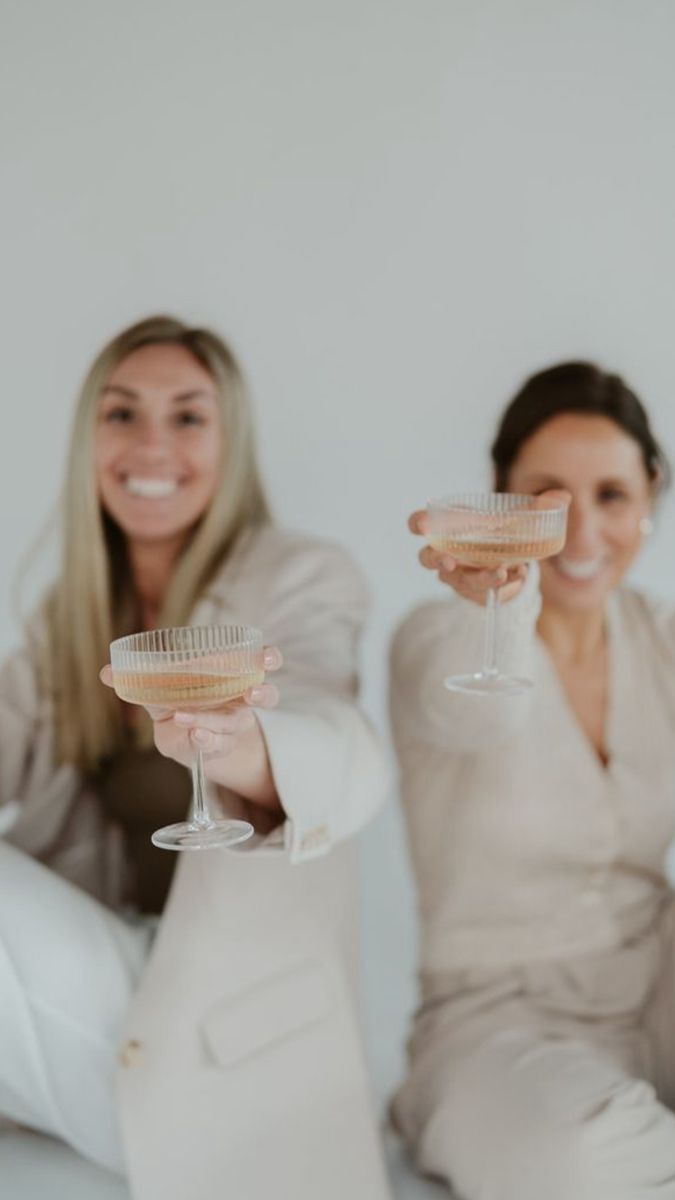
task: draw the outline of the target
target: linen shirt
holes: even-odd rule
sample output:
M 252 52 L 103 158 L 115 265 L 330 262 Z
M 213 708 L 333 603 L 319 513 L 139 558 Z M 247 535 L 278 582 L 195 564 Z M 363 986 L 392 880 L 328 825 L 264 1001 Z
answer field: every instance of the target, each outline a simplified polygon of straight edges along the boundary
M 608 602 L 609 698 L 606 732 L 608 765 L 604 768 L 574 715 L 543 641 L 535 634 L 540 598 L 536 564 L 520 594 L 497 613 L 501 669 L 533 678 L 534 688 L 518 696 L 475 696 L 448 692 L 442 682 L 445 675 L 479 669 L 486 610 L 457 597 L 423 605 L 407 617 L 397 632 L 392 649 L 392 717 L 420 909 L 422 976 L 430 979 L 459 967 L 502 967 L 592 953 L 616 947 L 651 926 L 669 892 L 663 868 L 667 848 L 675 833 L 675 616 L 669 607 L 627 588 L 618 589 Z

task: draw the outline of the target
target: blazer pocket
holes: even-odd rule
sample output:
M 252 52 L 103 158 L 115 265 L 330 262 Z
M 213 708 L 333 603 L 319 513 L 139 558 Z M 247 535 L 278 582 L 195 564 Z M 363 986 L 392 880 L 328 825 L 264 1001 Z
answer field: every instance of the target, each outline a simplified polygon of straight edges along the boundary
M 332 1006 L 326 973 L 314 962 L 302 962 L 290 969 L 265 978 L 236 996 L 222 1000 L 207 1011 L 201 1022 L 202 1034 L 214 1059 L 223 1067 L 233 1066 L 242 1060 L 258 1053 L 324 1019 Z

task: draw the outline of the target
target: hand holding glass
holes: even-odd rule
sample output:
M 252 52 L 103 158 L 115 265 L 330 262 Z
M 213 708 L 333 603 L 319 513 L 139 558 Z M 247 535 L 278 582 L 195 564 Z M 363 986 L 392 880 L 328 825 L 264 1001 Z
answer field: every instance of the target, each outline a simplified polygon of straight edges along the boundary
M 247 626 L 226 626 L 181 627 L 149 631 L 117 639 L 110 647 L 113 687 L 119 698 L 131 703 L 180 711 L 191 711 L 222 707 L 264 681 L 264 651 L 261 631 Z M 248 821 L 212 817 L 207 804 L 201 748 L 197 748 L 193 768 L 193 804 L 190 820 L 159 829 L 151 836 L 154 845 L 171 850 L 197 850 L 230 846 L 247 839 L 255 831 Z
M 567 503 L 548 505 L 542 497 L 506 493 L 461 493 L 430 501 L 427 507 L 429 542 L 435 551 L 452 557 L 465 566 L 493 570 L 551 556 L 560 552 L 565 543 Z M 483 665 L 478 672 L 448 677 L 444 680 L 445 686 L 452 691 L 483 694 L 505 693 L 515 694 L 531 687 L 531 680 L 501 674 L 497 664 L 496 627 L 497 589 L 490 587 L 486 597 L 486 622 Z

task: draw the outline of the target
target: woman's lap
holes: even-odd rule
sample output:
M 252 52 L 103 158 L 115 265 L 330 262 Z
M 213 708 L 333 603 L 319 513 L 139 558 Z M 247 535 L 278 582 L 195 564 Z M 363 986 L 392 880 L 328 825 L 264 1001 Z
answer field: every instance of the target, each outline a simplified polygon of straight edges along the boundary
M 418 1096 L 418 1110 L 426 1112 L 414 1136 L 417 1159 L 422 1170 L 448 1178 L 464 1200 L 585 1200 L 675 1200 L 675 1116 L 659 1102 L 651 1083 L 631 1077 L 622 1065 L 591 1042 L 557 1036 L 545 1037 L 539 1030 L 513 1029 L 494 1033 L 462 1057 L 454 1047 L 450 1061 L 438 1051 L 434 1070 L 433 1103 Z M 424 1077 L 413 1075 L 397 1098 L 396 1112 L 403 1129 L 415 1098 L 407 1089 L 424 1087 Z
M 466 972 L 454 997 L 429 1004 L 418 1021 L 409 1076 L 394 1101 L 393 1118 L 413 1148 L 421 1169 L 447 1177 L 464 1200 L 624 1200 L 675 1200 L 675 1117 L 670 1109 L 675 1068 L 675 1016 L 674 919 L 671 905 L 657 928 L 619 950 L 566 963 L 551 963 L 505 974 Z

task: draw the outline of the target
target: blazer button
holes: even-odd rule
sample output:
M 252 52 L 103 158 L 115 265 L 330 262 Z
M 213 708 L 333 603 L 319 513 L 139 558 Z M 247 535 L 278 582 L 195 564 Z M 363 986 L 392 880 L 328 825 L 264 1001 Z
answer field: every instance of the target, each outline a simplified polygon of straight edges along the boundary
M 130 1067 L 137 1064 L 140 1059 L 142 1047 L 140 1042 L 135 1039 L 131 1039 L 124 1042 L 121 1047 L 118 1056 L 118 1060 L 121 1066 L 126 1067 Z

